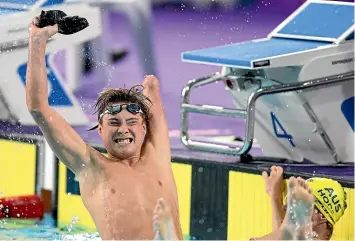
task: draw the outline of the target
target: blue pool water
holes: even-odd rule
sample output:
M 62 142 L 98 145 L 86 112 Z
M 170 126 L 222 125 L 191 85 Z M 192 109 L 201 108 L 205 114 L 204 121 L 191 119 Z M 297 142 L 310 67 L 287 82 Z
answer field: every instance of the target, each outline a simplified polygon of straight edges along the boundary
M 59 229 L 54 226 L 54 221 L 51 216 L 46 215 L 42 221 L 37 222 L 30 220 L 22 220 L 18 219 L 8 220 L 0 220 L 0 240 L 22 240 L 26 239 L 37 240 L 101 240 L 98 233 L 89 233 L 84 230 L 80 230 L 73 225 L 69 225 L 65 228 Z

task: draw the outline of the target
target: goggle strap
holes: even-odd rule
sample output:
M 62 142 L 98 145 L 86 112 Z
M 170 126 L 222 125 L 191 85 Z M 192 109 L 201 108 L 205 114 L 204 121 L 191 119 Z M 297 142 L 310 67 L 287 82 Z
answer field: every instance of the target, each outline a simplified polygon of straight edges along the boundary
M 91 131 L 99 127 L 98 123 L 97 125 L 87 130 L 87 131 Z

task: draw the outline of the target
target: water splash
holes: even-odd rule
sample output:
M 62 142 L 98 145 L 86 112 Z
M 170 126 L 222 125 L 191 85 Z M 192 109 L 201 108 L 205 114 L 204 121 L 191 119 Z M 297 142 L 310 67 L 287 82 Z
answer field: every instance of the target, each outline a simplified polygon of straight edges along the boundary
M 73 225 L 77 223 L 79 220 L 78 216 L 74 216 L 71 221 L 71 224 L 67 225 L 67 230 L 69 233 L 73 231 Z

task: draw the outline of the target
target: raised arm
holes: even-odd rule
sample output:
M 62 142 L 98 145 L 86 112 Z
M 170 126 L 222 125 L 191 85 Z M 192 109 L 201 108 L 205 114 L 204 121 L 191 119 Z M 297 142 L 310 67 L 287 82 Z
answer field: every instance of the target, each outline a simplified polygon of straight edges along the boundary
M 265 170 L 262 174 L 265 183 L 266 191 L 270 197 L 272 213 L 272 224 L 273 230 L 275 230 L 279 229 L 285 216 L 285 211 L 283 208 L 283 199 L 285 188 L 285 181 L 283 177 L 283 171 L 282 167 L 278 166 L 272 166 L 271 168 L 270 177 Z
M 150 123 L 150 130 L 148 130 L 148 137 L 150 141 L 157 150 L 162 154 L 167 155 L 170 159 L 170 142 L 169 138 L 168 127 L 164 111 L 163 105 L 160 94 L 159 80 L 155 76 L 149 75 L 151 76 L 146 76 L 143 82 L 144 90 L 144 95 L 148 97 L 152 102 L 149 119 Z
M 56 33 L 58 30 L 56 25 L 43 28 L 37 28 L 32 21 L 29 25 L 29 39 L 28 62 L 26 77 L 26 99 L 27 107 L 32 116 L 42 131 L 45 138 L 58 158 L 76 174 L 80 171 L 82 166 L 90 161 L 90 148 L 66 121 L 63 117 L 58 114 L 48 103 L 47 82 L 47 74 L 45 58 L 46 46 L 47 40 Z
M 282 225 L 284 221 L 285 217 L 285 212 L 283 209 L 283 194 L 285 190 L 285 183 L 283 177 L 283 171 L 282 167 L 276 166 L 272 166 L 271 168 L 270 177 L 265 170 L 262 174 L 265 183 L 265 187 L 266 191 L 270 198 L 271 203 L 272 215 L 272 232 L 264 236 L 256 238 L 252 238 L 251 240 L 286 240 L 290 239 L 290 234 L 289 230 Z

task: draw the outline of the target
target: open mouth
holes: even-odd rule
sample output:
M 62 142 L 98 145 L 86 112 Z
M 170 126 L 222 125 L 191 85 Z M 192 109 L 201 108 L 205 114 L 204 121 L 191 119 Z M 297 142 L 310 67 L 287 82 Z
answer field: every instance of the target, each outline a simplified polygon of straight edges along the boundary
M 121 145 L 129 144 L 133 142 L 133 138 L 118 138 L 120 139 L 115 139 L 114 142 Z

